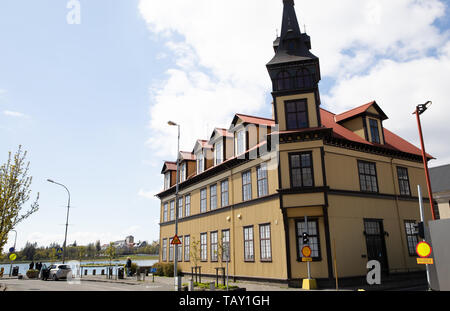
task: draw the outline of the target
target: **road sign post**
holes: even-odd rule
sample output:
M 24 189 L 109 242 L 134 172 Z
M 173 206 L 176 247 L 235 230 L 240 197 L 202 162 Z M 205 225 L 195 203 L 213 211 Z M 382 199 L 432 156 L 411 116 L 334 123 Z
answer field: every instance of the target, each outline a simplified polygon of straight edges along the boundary
M 418 185 L 418 193 L 419 201 L 420 213 L 421 221 L 424 225 L 425 227 L 424 213 L 423 200 L 422 196 L 421 187 L 422 186 Z M 430 273 L 429 266 L 430 265 L 426 264 L 426 266 L 427 282 L 429 291 L 431 289 L 430 282 Z M 417 249 L 416 247 L 416 251 L 417 253 Z M 430 252 L 431 255 L 431 250 Z M 431 249 L 431 247 L 429 248 Z M 419 255 L 420 257 L 420 254 Z

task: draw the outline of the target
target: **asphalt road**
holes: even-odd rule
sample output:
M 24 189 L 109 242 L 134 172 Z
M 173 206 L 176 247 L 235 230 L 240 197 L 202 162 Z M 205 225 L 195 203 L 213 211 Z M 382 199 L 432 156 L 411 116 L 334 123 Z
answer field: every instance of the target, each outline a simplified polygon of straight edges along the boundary
M 26 280 L 10 279 L 8 280 L 1 280 L 2 284 L 6 285 L 6 291 L 162 291 L 167 290 L 164 285 L 158 284 L 153 285 L 151 284 L 140 284 L 134 285 L 115 283 L 88 281 L 81 281 L 80 284 L 71 284 L 63 280 L 59 281 Z

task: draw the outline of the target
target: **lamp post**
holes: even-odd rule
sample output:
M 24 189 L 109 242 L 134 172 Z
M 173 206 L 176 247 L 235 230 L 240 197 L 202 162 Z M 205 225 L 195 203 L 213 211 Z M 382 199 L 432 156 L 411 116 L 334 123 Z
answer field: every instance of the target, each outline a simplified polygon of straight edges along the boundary
M 422 152 L 423 161 L 425 172 L 426 179 L 429 198 L 432 216 L 432 220 L 435 220 L 434 206 L 431 186 L 428 167 L 428 163 L 426 155 L 422 129 L 421 125 L 420 116 L 422 114 L 432 105 L 432 101 L 428 101 L 424 104 L 420 105 L 417 106 L 415 112 L 412 114 L 416 114 L 417 120 L 420 139 Z
M 16 245 L 17 233 L 17 231 L 12 229 L 12 230 L 9 231 L 13 231 L 15 232 L 15 236 L 14 245 L 13 247 L 15 252 Z M 12 270 L 12 262 L 11 260 L 10 267 L 9 275 L 11 278 Z
M 178 194 L 179 190 L 179 156 L 180 134 L 180 125 L 172 121 L 169 121 L 168 124 L 170 126 L 177 126 L 178 130 L 177 156 L 177 161 L 176 182 L 175 205 L 175 236 L 179 235 L 178 234 L 178 220 L 179 214 L 178 216 L 179 206 Z M 174 247 L 175 248 L 174 253 L 174 274 L 175 290 L 178 291 L 180 290 L 180 282 L 178 279 L 177 269 L 178 253 L 178 244 L 175 244 Z
M 48 182 L 56 184 L 61 186 L 65 188 L 68 194 L 68 201 L 67 212 L 65 230 L 65 237 L 63 247 L 63 257 L 62 261 L 64 265 L 65 262 L 66 245 L 67 237 L 68 223 L 70 204 L 70 193 L 68 189 L 65 185 L 58 183 L 50 179 L 47 179 Z

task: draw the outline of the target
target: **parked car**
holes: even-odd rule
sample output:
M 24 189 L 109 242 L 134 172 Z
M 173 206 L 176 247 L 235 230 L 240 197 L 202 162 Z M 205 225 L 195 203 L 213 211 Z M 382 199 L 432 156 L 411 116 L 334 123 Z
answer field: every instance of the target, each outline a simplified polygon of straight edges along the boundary
M 70 275 L 72 271 L 70 266 L 65 264 L 60 264 L 58 265 L 51 265 L 49 268 L 49 278 L 50 278 L 55 281 L 59 280 L 60 279 L 65 279 Z

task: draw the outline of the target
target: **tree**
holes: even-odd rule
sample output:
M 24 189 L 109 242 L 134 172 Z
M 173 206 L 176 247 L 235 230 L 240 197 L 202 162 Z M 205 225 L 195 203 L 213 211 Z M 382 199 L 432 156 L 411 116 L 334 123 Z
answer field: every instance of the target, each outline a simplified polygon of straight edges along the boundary
M 110 242 L 110 244 L 106 250 L 106 254 L 108 257 L 110 261 L 110 266 L 113 258 L 114 259 L 116 255 L 116 248 L 114 247 L 114 243 L 112 242 Z
M 97 253 L 96 255 L 98 256 L 101 250 L 101 245 L 100 240 L 97 240 L 95 244 L 96 253 Z
M 8 161 L 0 167 L 0 252 L 2 251 L 4 246 L 6 243 L 9 232 L 17 226 L 21 222 L 37 211 L 39 207 L 38 203 L 39 193 L 38 193 L 35 201 L 31 205 L 29 210 L 22 214 L 20 214 L 24 204 L 30 200 L 32 177 L 28 176 L 29 168 L 29 163 L 25 162 L 27 151 L 23 152 L 20 145 L 17 151 L 12 158 L 12 155 L 9 151 Z

